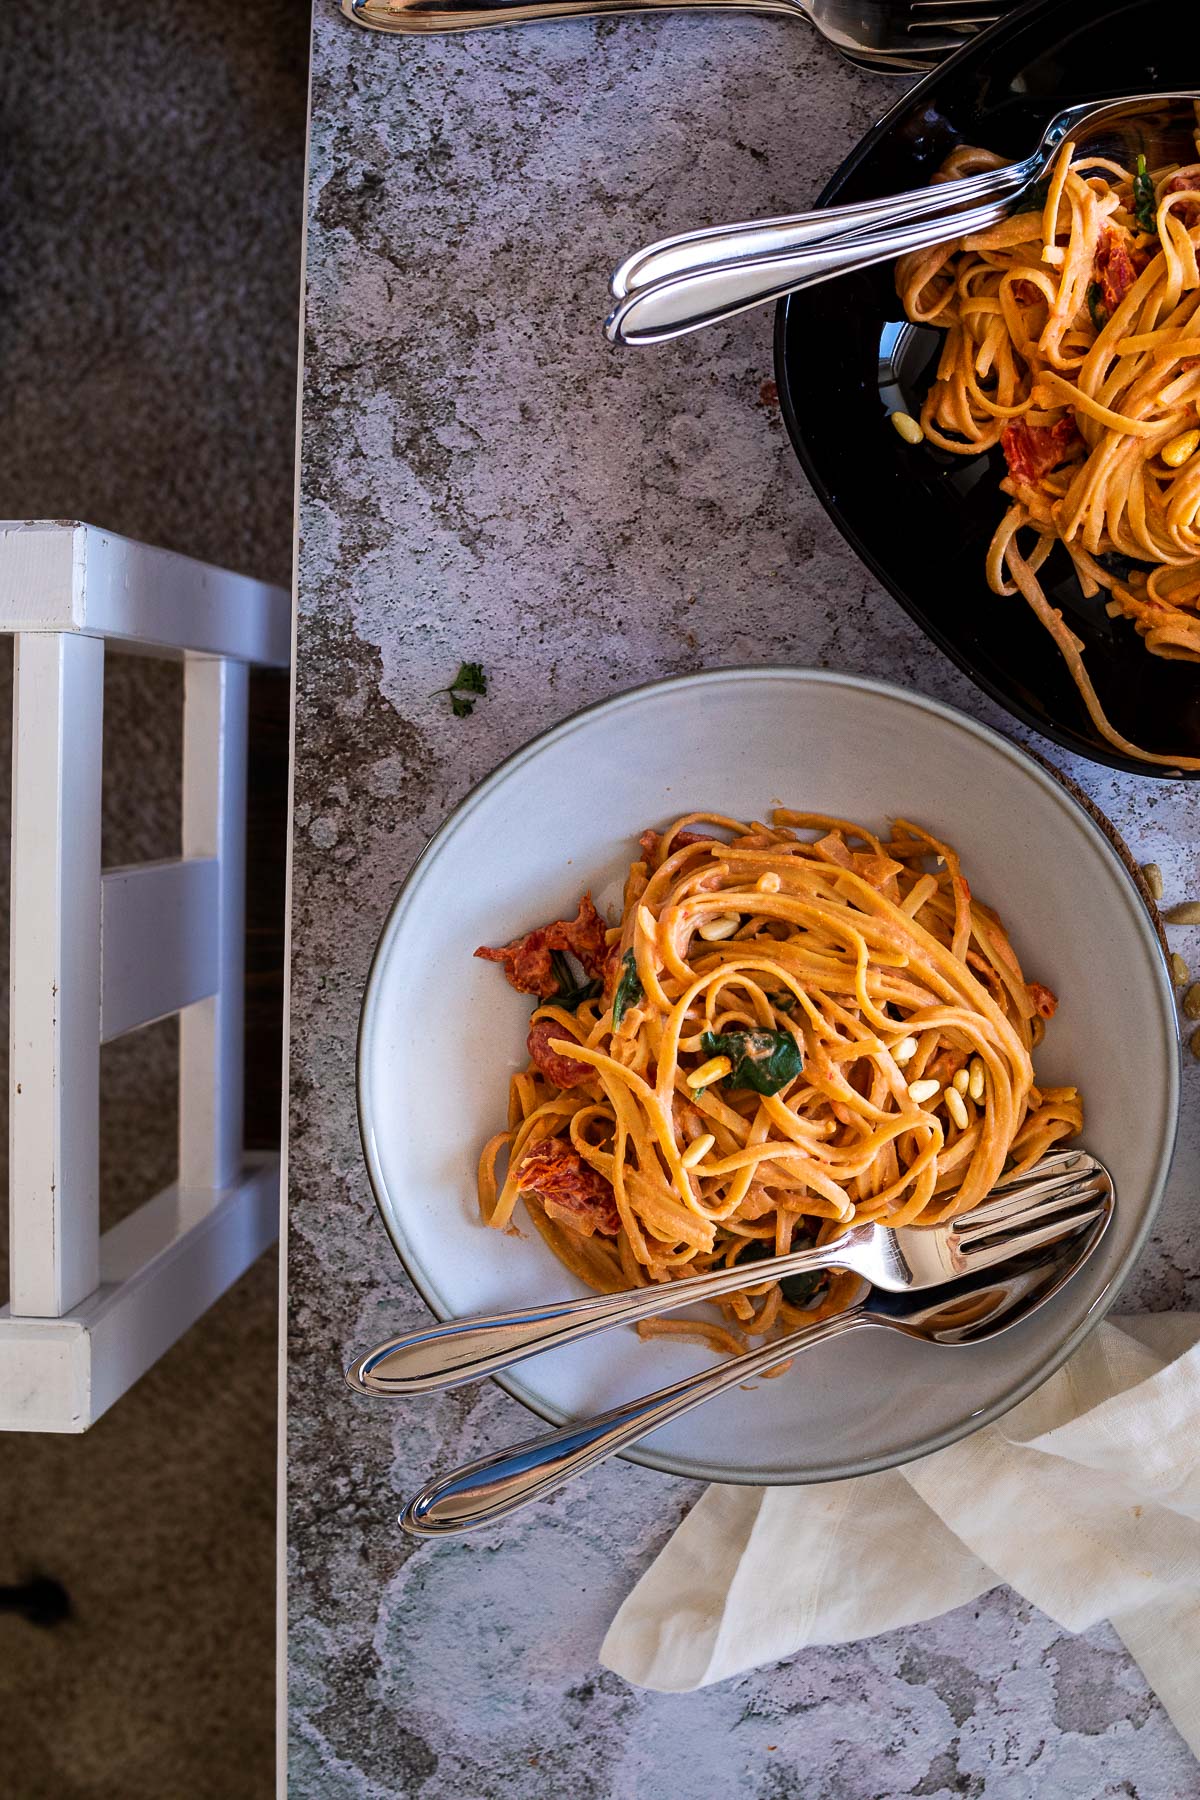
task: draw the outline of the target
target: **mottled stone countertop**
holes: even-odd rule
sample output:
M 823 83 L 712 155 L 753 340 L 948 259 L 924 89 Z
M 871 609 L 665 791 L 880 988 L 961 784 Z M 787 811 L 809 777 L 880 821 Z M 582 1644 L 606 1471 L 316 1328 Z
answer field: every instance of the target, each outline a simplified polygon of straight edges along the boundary
M 399 1500 L 430 1473 L 527 1432 L 529 1415 L 492 1385 L 413 1405 L 356 1404 L 338 1377 L 349 1353 L 424 1317 L 375 1214 L 360 1154 L 354 1100 L 355 1025 L 372 948 L 395 889 L 425 839 L 472 783 L 533 734 L 587 702 L 653 677 L 723 662 L 784 662 L 887 675 L 1012 732 L 1015 728 L 924 639 L 845 546 L 804 483 L 771 398 L 771 316 L 762 311 L 654 352 L 615 354 L 598 334 L 608 272 L 638 242 L 703 221 L 783 211 L 806 201 L 895 94 L 888 82 L 855 74 L 798 23 L 697 16 L 611 20 L 421 41 L 362 34 L 319 0 L 315 36 L 303 442 L 292 992 L 290 1475 L 291 1792 L 308 1800 L 417 1795 L 422 1800 L 916 1800 L 1185 1800 L 1200 1793 L 1200 1772 L 1108 1628 L 1072 1638 L 1003 1589 L 926 1626 L 796 1658 L 695 1695 L 652 1696 L 599 1669 L 595 1656 L 610 1615 L 699 1491 L 645 1469 L 614 1462 L 497 1532 L 414 1547 L 393 1526 Z M 1117 775 L 1037 743 L 1110 814 L 1141 860 L 1158 860 L 1175 895 L 1195 890 L 1200 789 Z M 1199 1306 L 1197 1064 L 1189 1063 L 1184 1132 L 1161 1221 L 1122 1305 Z M 487 664 L 492 692 L 467 721 L 434 696 L 466 656 Z M 1179 943 L 1200 964 L 1200 932 Z

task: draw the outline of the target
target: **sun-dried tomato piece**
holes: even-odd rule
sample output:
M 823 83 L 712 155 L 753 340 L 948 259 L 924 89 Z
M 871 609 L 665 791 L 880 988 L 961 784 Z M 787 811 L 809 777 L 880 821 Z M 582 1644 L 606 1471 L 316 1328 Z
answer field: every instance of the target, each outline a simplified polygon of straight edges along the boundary
M 1054 992 L 1044 985 L 1036 982 L 1029 982 L 1027 988 L 1030 1000 L 1037 1014 L 1044 1019 L 1049 1020 L 1055 1015 L 1058 1005 L 1058 999 Z
M 647 828 L 637 839 L 642 850 L 644 860 L 657 863 L 659 850 L 665 834 L 659 833 Z M 674 833 L 671 839 L 671 855 L 683 848 L 696 844 L 715 841 L 711 835 L 691 831 L 684 829 Z
M 583 1236 L 616 1236 L 620 1228 L 620 1219 L 611 1183 L 590 1166 L 565 1138 L 552 1137 L 535 1141 L 528 1147 L 516 1171 L 520 1191 L 535 1194 L 551 1218 Z
M 553 953 L 570 953 L 578 959 L 590 980 L 602 977 L 605 971 L 608 947 L 606 925 L 587 892 L 581 900 L 576 918 L 572 921 L 555 921 L 537 928 L 507 945 L 496 948 L 481 946 L 474 953 L 477 957 L 502 964 L 510 984 L 519 992 L 550 998 L 561 992 L 559 977 L 553 962 Z
M 1124 234 L 1109 227 L 1101 235 L 1094 258 L 1094 278 L 1101 291 L 1101 299 L 1106 314 L 1111 317 L 1125 295 L 1135 283 L 1138 272 L 1130 246 Z
M 572 1059 L 550 1048 L 550 1040 L 563 1040 L 567 1035 L 561 1026 L 551 1019 L 540 1019 L 533 1024 L 527 1037 L 527 1049 L 532 1062 L 547 1079 L 561 1090 L 586 1082 L 593 1073 L 591 1066 L 583 1061 Z
M 951 1085 L 954 1077 L 962 1068 L 966 1067 L 970 1059 L 969 1052 L 947 1046 L 936 1055 L 924 1069 L 923 1078 L 935 1079 L 943 1086 Z
M 1022 419 L 1011 420 L 1003 429 L 1001 442 L 1010 475 L 1019 482 L 1033 486 L 1048 472 L 1066 460 L 1078 437 L 1075 421 L 1070 414 L 1066 414 L 1052 426 L 1032 426 Z
M 1200 167 L 1193 166 L 1190 170 L 1178 172 L 1167 180 L 1163 188 L 1163 195 L 1191 190 L 1200 192 Z M 1172 208 L 1174 216 L 1179 218 L 1189 230 L 1200 221 L 1200 202 L 1190 200 L 1187 204 Z

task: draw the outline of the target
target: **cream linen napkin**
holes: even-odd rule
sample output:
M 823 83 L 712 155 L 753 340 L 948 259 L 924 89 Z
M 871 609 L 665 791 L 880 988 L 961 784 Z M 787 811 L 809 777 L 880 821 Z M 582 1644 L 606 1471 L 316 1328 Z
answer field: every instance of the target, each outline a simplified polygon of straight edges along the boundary
M 621 1607 L 603 1643 L 600 1661 L 627 1680 L 660 1691 L 693 1690 L 811 1646 L 851 1641 L 936 1616 L 1004 1581 L 1069 1631 L 1080 1631 L 1108 1617 L 1192 1750 L 1200 1756 L 1200 1315 L 1152 1314 L 1099 1325 L 1072 1359 L 1027 1400 L 965 1440 L 894 1471 L 806 1488 L 710 1487 Z

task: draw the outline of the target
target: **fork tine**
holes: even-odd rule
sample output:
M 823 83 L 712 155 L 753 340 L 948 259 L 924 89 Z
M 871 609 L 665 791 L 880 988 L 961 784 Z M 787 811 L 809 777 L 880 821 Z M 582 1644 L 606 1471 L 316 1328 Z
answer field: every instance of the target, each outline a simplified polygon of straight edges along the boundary
M 1010 1241 L 1013 1233 L 1042 1222 L 1047 1222 L 1089 1204 L 1105 1202 L 1108 1191 L 1108 1182 L 1098 1177 L 1091 1180 L 1060 1187 L 1037 1203 L 989 1219 L 963 1233 L 954 1233 L 955 1247 L 964 1254 L 969 1254 L 976 1248 L 993 1242 Z
M 970 1212 L 950 1222 L 950 1228 L 961 1241 L 969 1241 L 977 1235 L 985 1235 L 1014 1221 L 1041 1216 L 1098 1183 L 1100 1192 L 1107 1186 L 1107 1177 L 1093 1159 L 1076 1157 L 1064 1159 L 1064 1164 L 1033 1177 L 1028 1175 L 1017 1185 Z
M 934 30 L 945 32 L 956 32 L 956 40 L 960 46 L 997 21 L 998 15 L 994 14 L 988 15 L 959 15 L 910 19 L 906 27 L 907 32 L 912 35 Z M 916 43 L 923 44 L 924 40 L 916 36 Z
M 925 24 L 909 22 L 903 28 L 909 35 L 908 41 L 914 53 L 929 57 L 936 56 L 946 56 L 960 49 L 979 34 L 973 26 L 965 30 L 952 30 L 948 22 L 944 30 L 941 21 L 929 21 Z M 885 61 L 883 53 L 875 53 L 870 60 L 877 65 L 883 65 Z M 888 57 L 886 62 L 899 64 L 899 58 Z M 925 35 L 936 31 L 936 36 Z
M 1096 1221 L 1110 1210 L 1110 1200 L 1105 1194 L 1071 1211 L 1065 1212 L 1029 1230 L 1001 1237 L 961 1250 L 964 1264 L 970 1272 L 985 1269 L 999 1262 L 1012 1260 L 1027 1252 L 1051 1244 Z
M 1099 1166 L 1095 1158 L 1079 1147 L 1065 1148 L 1048 1151 L 1032 1168 L 1020 1172 L 1012 1171 L 1001 1175 L 995 1184 L 993 1193 L 1023 1185 L 1043 1172 L 1051 1172 L 1069 1166 Z

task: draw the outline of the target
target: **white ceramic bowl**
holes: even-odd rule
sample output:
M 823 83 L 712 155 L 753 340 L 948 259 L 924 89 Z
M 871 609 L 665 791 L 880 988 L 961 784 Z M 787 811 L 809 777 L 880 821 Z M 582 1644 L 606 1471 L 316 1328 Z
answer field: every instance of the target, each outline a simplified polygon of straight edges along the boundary
M 975 892 L 1001 912 L 1027 976 L 1051 985 L 1061 1002 L 1035 1063 L 1044 1080 L 1077 1082 L 1085 1099 L 1084 1144 L 1111 1168 L 1119 1201 L 1102 1248 L 1055 1301 L 993 1342 L 952 1350 L 867 1331 L 806 1353 L 785 1377 L 721 1397 L 659 1431 L 630 1455 L 665 1471 L 722 1481 L 805 1482 L 864 1473 L 934 1450 L 996 1417 L 1042 1382 L 1097 1322 L 1143 1245 L 1164 1186 L 1178 1113 L 1179 1054 L 1172 987 L 1155 930 L 1133 881 L 1102 831 L 1055 779 L 1009 741 L 946 706 L 883 684 L 814 670 L 723 670 L 656 684 L 608 700 L 569 719 L 510 758 L 460 804 L 415 865 L 385 924 L 367 987 L 359 1046 L 359 1110 L 368 1169 L 384 1222 L 410 1275 L 439 1318 L 526 1304 L 570 1293 L 575 1285 L 527 1223 L 521 1239 L 488 1232 L 478 1220 L 474 1171 L 480 1144 L 504 1122 L 509 1073 L 524 1064 L 529 1003 L 472 951 L 573 911 L 587 886 L 601 905 L 616 901 L 637 833 L 695 808 L 759 818 L 776 802 L 883 826 L 893 815 L 912 817 L 957 847 Z M 529 1360 L 501 1379 L 512 1394 L 554 1423 L 597 1411 L 712 1363 L 705 1350 L 665 1340 L 642 1342 L 630 1328 Z

